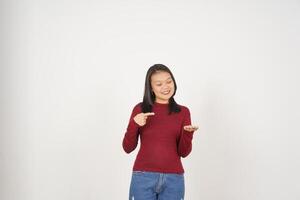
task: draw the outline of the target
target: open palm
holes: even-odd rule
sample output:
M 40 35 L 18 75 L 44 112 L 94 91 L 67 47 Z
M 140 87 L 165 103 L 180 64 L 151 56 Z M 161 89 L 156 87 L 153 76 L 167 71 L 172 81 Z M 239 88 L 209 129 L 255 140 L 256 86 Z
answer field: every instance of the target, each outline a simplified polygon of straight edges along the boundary
M 184 129 L 185 130 L 189 132 L 192 132 L 198 130 L 198 128 L 200 127 L 191 125 L 187 125 L 183 127 Z

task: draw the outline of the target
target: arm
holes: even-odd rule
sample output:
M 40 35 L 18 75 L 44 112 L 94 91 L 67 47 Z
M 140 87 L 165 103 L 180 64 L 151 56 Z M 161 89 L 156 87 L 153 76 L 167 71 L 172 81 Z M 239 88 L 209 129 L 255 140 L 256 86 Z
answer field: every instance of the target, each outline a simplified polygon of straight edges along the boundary
M 180 137 L 178 145 L 178 155 L 184 158 L 185 157 L 189 155 L 192 149 L 192 142 L 194 131 L 190 132 L 185 130 L 184 129 L 183 127 L 187 125 L 191 125 L 191 121 L 190 112 L 188 108 L 186 108 L 185 113 L 185 115 L 183 120 L 183 124 L 182 124 Z
M 139 113 L 140 112 L 139 105 L 136 105 L 133 110 L 131 114 L 127 128 L 127 130 L 124 136 L 122 144 L 123 148 L 126 153 L 129 153 L 133 151 L 136 147 L 138 143 L 139 130 L 139 126 L 134 120 L 135 115 Z

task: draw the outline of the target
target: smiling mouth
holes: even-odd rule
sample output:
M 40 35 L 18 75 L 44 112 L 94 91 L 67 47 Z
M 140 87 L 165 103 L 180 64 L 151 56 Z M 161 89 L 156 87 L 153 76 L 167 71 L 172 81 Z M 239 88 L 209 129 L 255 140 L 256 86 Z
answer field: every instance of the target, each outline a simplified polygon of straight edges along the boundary
M 162 94 L 167 95 L 170 93 L 170 89 L 169 91 L 163 92 L 162 93 Z

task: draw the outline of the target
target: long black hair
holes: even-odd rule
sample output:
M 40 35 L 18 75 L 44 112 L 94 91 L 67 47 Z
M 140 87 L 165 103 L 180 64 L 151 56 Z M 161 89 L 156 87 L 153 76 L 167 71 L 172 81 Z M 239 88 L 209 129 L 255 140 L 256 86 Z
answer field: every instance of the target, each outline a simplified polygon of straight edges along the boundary
M 149 68 L 146 75 L 145 82 L 144 94 L 143 98 L 142 107 L 142 112 L 144 113 L 148 112 L 152 112 L 152 107 L 155 101 L 155 95 L 152 91 L 151 82 L 151 77 L 154 73 L 161 72 L 161 71 L 168 72 L 171 76 L 172 79 L 174 83 L 174 93 L 169 100 L 169 114 L 173 113 L 177 113 L 181 111 L 180 107 L 179 106 L 176 102 L 174 98 L 174 97 L 176 93 L 177 87 L 175 79 L 170 69 L 166 66 L 162 64 L 155 64 Z

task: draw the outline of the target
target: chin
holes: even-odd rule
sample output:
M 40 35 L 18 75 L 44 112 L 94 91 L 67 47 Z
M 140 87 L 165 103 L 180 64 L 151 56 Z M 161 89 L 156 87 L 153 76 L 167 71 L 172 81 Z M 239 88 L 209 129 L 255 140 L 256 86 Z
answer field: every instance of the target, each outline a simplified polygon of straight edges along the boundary
M 169 101 L 171 97 L 167 98 L 163 99 L 166 101 Z

